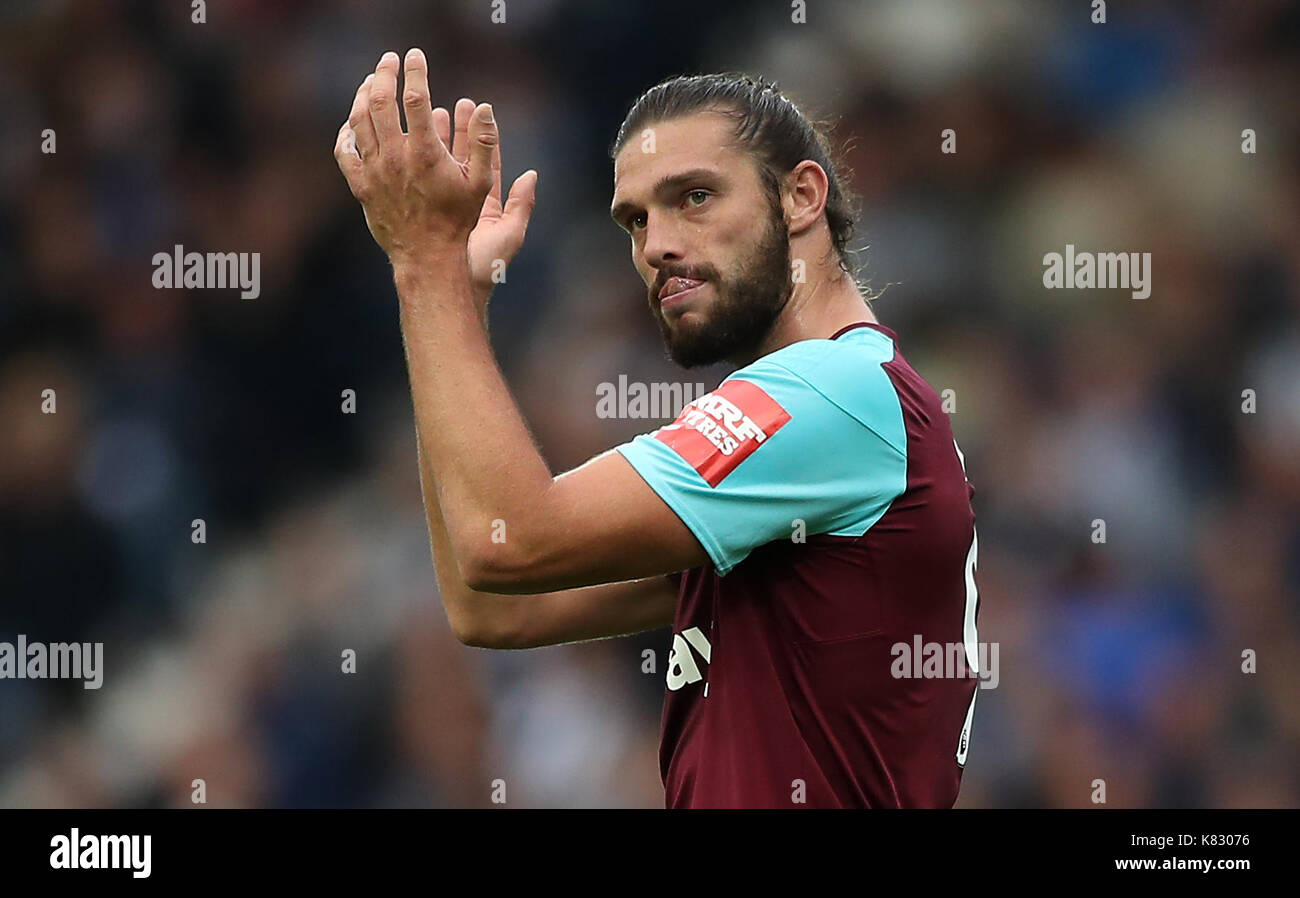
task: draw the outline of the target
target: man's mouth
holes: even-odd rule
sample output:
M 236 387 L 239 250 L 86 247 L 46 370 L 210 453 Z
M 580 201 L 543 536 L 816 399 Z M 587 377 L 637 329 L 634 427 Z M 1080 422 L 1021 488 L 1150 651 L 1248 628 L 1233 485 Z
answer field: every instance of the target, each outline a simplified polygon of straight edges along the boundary
M 668 279 L 659 292 L 660 308 L 662 309 L 683 300 L 706 282 L 702 280 L 675 276 Z

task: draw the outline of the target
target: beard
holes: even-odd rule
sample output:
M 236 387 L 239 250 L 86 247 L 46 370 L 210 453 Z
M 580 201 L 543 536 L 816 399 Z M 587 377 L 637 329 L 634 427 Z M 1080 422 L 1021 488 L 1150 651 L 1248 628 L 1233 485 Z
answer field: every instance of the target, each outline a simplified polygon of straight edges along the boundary
M 748 255 L 737 267 L 738 275 L 724 280 L 712 265 L 704 265 L 691 268 L 666 266 L 660 270 L 652 290 L 653 298 L 667 279 L 676 276 L 705 280 L 715 286 L 718 299 L 709 307 L 703 324 L 687 325 L 683 314 L 671 325 L 652 300 L 652 305 L 669 357 L 677 364 L 687 369 L 755 355 L 793 292 L 790 263 L 790 243 L 783 217 L 772 210 L 767 229 Z

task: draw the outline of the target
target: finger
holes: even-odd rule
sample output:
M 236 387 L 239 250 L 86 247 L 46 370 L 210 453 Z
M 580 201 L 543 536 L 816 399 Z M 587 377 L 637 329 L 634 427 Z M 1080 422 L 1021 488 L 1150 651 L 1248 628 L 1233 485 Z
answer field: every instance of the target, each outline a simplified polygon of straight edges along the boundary
M 447 109 L 443 107 L 435 107 L 432 113 L 434 128 L 439 138 L 450 153 L 451 146 L 451 124 L 450 115 Z
M 493 153 L 498 144 L 498 133 L 491 106 L 485 102 L 474 109 L 470 119 L 467 136 L 469 144 L 468 173 L 470 184 L 484 195 L 490 191 L 492 178 L 491 162 Z
M 361 159 L 356 150 L 354 133 L 349 120 L 345 121 L 339 130 L 334 150 L 334 156 L 349 186 L 356 195 L 361 182 L 363 168 Z
M 370 88 L 374 74 L 367 76 L 358 90 L 349 117 L 349 123 L 355 136 L 356 147 L 363 160 L 371 158 L 377 153 L 378 141 L 369 112 Z
M 503 211 L 503 217 L 516 222 L 520 228 L 521 232 L 525 231 L 535 205 L 538 174 L 535 170 L 529 170 L 518 177 L 513 183 Z
M 377 66 L 370 89 L 369 111 L 381 150 L 390 145 L 398 145 L 403 137 L 396 100 L 397 78 L 400 60 L 396 53 L 389 51 L 384 54 Z
M 405 59 L 405 84 L 403 92 L 403 99 L 409 135 L 423 142 L 432 141 L 435 132 L 429 90 L 427 61 L 423 52 L 419 48 L 408 50 Z
M 466 163 L 469 154 L 468 141 L 467 136 L 470 120 L 476 107 L 471 99 L 463 98 L 458 100 L 454 108 L 455 132 L 451 151 L 454 158 L 461 163 Z
M 491 161 L 492 175 L 492 186 L 489 192 L 489 197 L 493 198 L 499 205 L 502 201 L 502 168 L 499 141 L 493 148 Z

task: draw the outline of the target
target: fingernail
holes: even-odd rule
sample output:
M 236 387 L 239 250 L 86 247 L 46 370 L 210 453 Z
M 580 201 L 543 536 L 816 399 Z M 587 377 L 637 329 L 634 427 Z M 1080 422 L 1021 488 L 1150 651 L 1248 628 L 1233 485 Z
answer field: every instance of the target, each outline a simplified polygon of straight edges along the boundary
M 487 123 L 494 123 L 493 111 L 490 104 L 485 104 L 486 111 L 484 116 L 483 121 Z

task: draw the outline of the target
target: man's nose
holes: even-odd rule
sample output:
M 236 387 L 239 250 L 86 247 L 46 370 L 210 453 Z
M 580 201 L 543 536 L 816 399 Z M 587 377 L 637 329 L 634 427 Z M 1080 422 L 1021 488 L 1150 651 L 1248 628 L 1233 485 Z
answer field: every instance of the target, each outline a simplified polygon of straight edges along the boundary
M 680 231 L 668 217 L 652 215 L 647 216 L 644 241 L 642 251 L 645 262 L 653 268 L 658 269 L 671 262 L 679 262 L 683 260 L 685 252 Z

